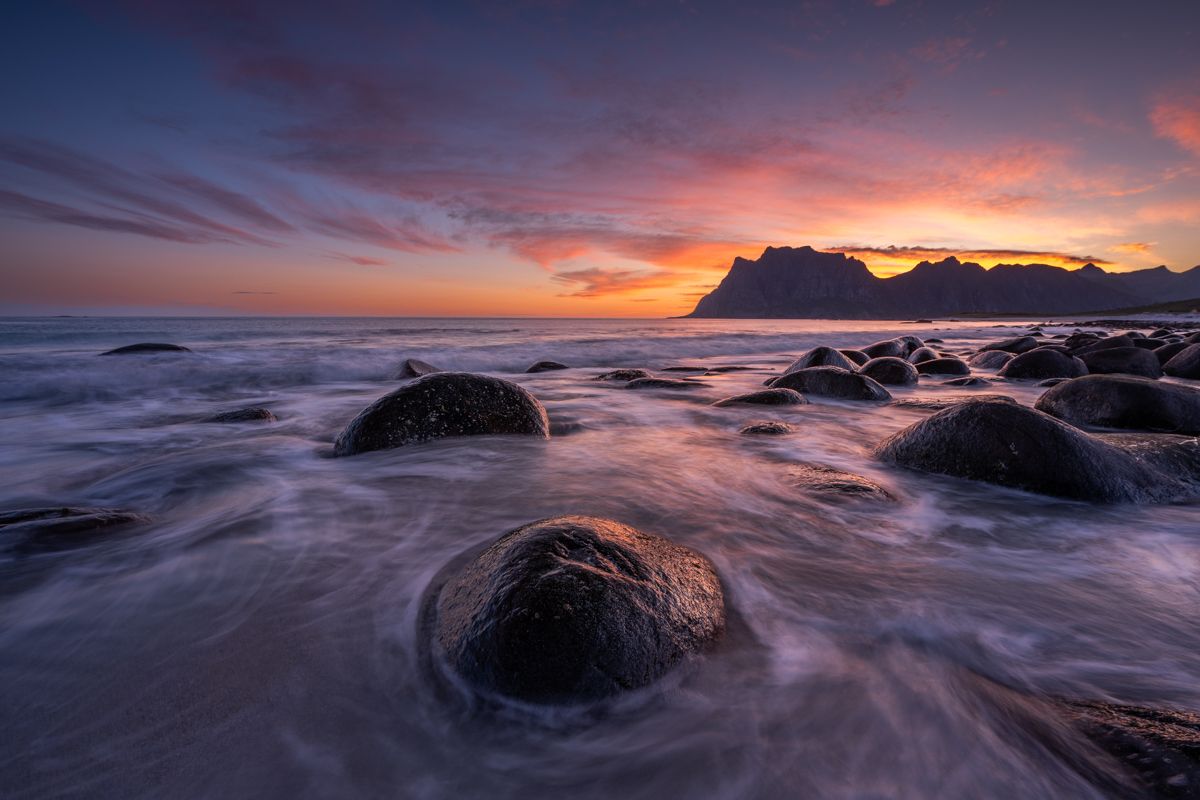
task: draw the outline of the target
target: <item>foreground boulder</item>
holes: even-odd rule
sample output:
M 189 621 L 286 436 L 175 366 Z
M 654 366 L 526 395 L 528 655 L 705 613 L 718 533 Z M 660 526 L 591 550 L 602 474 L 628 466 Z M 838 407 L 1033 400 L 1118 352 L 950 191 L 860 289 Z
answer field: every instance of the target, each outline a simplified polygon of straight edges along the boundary
M 506 534 L 446 582 L 431 603 L 434 642 L 448 666 L 473 686 L 486 692 L 536 704 L 569 704 L 593 701 L 651 684 L 683 659 L 704 649 L 722 634 L 725 624 L 724 594 L 712 563 L 694 551 L 611 520 L 570 515 L 534 522 Z
M 772 380 L 769 385 L 773 388 L 790 388 L 805 394 L 852 400 L 882 401 L 891 399 L 891 395 L 881 384 L 864 375 L 829 366 L 808 368 L 786 374 Z
M 1119 347 L 1088 351 L 1079 356 L 1092 374 L 1125 374 L 1138 375 L 1149 378 L 1159 378 L 1163 373 L 1163 368 L 1152 351 L 1131 347 Z
M 1039 348 L 1019 355 L 1008 362 L 1000 370 L 998 374 L 1002 377 L 1013 379 L 1042 380 L 1052 378 L 1073 378 L 1088 374 L 1088 367 L 1081 359 L 1055 350 Z
M 228 424 L 258 422 L 276 422 L 277 418 L 269 409 L 258 407 L 249 407 L 215 414 L 204 419 L 205 423 L 223 423 Z
M 1054 496 L 1097 502 L 1155 502 L 1173 499 L 1181 488 L 1167 476 L 1151 468 L 1119 448 L 1091 436 L 1044 413 L 1009 402 L 974 400 L 943 410 L 889 437 L 876 448 L 875 455 L 881 460 L 917 470 L 982 481 Z
M 141 354 L 150 353 L 177 352 L 192 352 L 189 348 L 175 344 L 165 343 L 138 343 L 113 349 L 99 354 L 104 356 L 115 355 Z
M 860 372 L 864 375 L 884 385 L 915 385 L 918 381 L 919 375 L 916 367 L 907 360 L 896 357 L 880 357 L 872 359 L 862 366 Z
M 1170 376 L 1188 379 L 1200 379 L 1200 344 L 1191 344 L 1171 357 L 1163 366 L 1163 371 Z
M 418 377 L 441 372 L 442 370 L 428 363 L 418 359 L 406 359 L 401 365 L 396 374 L 396 379 L 402 379 Z
M 1091 375 L 1058 384 L 1042 394 L 1035 404 L 1035 408 L 1072 424 L 1144 431 L 1156 431 L 1195 435 L 1200 434 L 1200 389 L 1138 377 L 1119 375 Z
M 834 500 L 863 499 L 892 501 L 896 499 L 886 488 L 868 478 L 821 464 L 798 464 L 789 469 L 789 476 L 793 484 L 813 494 Z
M 346 427 L 335 442 L 335 455 L 343 456 L 418 443 L 444 437 L 511 434 L 549 437 L 549 424 L 545 409 L 533 395 L 514 383 L 491 377 L 467 373 L 442 372 L 423 377 L 380 398 L 365 409 Z
M 773 388 L 725 398 L 714 402 L 713 406 L 722 407 L 745 404 L 752 405 L 792 405 L 807 404 L 808 400 L 799 392 L 789 388 Z
M 568 369 L 567 365 L 554 361 L 545 360 L 536 362 L 525 371 L 530 374 L 551 371 L 563 370 Z
M 831 347 L 819 346 L 807 352 L 788 367 L 784 372 L 791 372 L 810 367 L 821 366 L 835 366 L 853 372 L 857 367 L 856 363 L 839 351 Z

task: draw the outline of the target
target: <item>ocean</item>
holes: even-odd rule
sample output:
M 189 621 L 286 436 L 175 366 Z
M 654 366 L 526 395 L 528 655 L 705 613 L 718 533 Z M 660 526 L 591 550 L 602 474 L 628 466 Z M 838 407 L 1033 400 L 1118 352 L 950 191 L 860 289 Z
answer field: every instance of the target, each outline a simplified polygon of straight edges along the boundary
M 897 468 L 872 459 L 874 444 L 932 412 L 922 405 L 815 401 L 796 407 L 712 407 L 713 400 L 754 389 L 812 346 L 857 347 L 902 334 L 942 338 L 939 348 L 959 353 L 1026 326 L 1024 321 L 994 322 L 303 318 L 7 318 L 0 322 L 0 510 L 58 505 L 120 507 L 151 516 L 150 525 L 46 553 L 0 549 L 0 794 L 9 798 L 98 797 L 714 798 L 934 798 L 1099 797 L 1100 793 L 1005 709 L 1009 693 L 1200 708 L 1200 506 L 1092 506 Z M 495 710 L 450 703 L 433 688 L 422 662 L 421 602 L 433 578 L 447 563 L 524 523 L 563 513 L 608 517 L 701 551 L 715 563 L 727 595 L 729 630 L 717 648 L 651 687 L 597 708 Z M 401 384 L 393 376 L 404 358 L 515 380 L 543 401 L 551 420 L 552 438 L 472 437 L 332 459 L 332 441 L 360 409 Z M 873 479 L 897 497 L 897 503 L 837 502 L 805 492 L 788 475 L 796 464 L 828 465 Z M 606 369 L 748 366 L 748 370 L 702 374 L 697 392 L 633 391 L 591 379 Z M 942 400 L 980 394 L 924 378 L 917 387 L 891 389 L 898 400 Z M 279 419 L 271 424 L 211 424 L 206 415 L 247 406 L 267 406 Z M 195 352 L 100 358 L 104 350 L 146 340 L 178 343 Z M 797 428 L 790 436 L 752 437 L 738 431 L 753 420 L 785 420 Z M 1032 404 L 1042 388 L 999 381 L 985 391 Z M 528 365 L 547 358 L 565 363 L 567 370 L 525 375 Z

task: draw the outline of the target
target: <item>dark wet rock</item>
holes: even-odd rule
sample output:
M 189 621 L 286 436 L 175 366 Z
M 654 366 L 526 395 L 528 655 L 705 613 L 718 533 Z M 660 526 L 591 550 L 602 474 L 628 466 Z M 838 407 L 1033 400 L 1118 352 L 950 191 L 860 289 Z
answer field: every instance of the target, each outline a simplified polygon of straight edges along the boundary
M 714 374 L 724 374 L 732 372 L 749 371 L 753 371 L 757 368 L 751 366 L 737 365 L 724 365 L 709 368 L 705 374 L 713 375 Z
M 138 343 L 116 348 L 102 353 L 99 355 L 120 355 L 154 353 L 175 352 L 192 352 L 189 348 L 175 344 L 165 343 Z
M 843 349 L 838 351 L 856 365 L 860 366 L 870 360 L 870 356 L 860 350 L 848 349 Z
M 650 372 L 643 369 L 615 369 L 596 376 L 591 380 L 602 381 L 622 381 L 627 382 L 635 379 L 652 377 Z
M 1184 337 L 1183 341 L 1187 343 L 1192 344 L 1200 343 L 1200 331 L 1192 333 Z
M 1043 344 L 1033 350 L 1027 352 L 1031 353 L 1050 350 L 1051 351 L 1062 353 L 1067 355 L 1071 355 L 1071 350 L 1063 345 L 1055 344 Z
M 808 400 L 799 392 L 788 388 L 773 388 L 725 398 L 717 401 L 711 405 L 721 407 L 746 404 L 753 405 L 792 405 L 807 404 Z
M 792 388 L 804 394 L 851 400 L 890 400 L 892 395 L 881 385 L 867 376 L 838 368 L 826 366 L 809 368 L 786 374 L 773 380 L 770 385 L 774 388 Z
M 781 421 L 760 421 L 745 425 L 738 432 L 744 435 L 785 435 L 794 431 L 793 426 Z
M 568 515 L 539 521 L 510 531 L 446 581 L 430 602 L 433 639 L 443 661 L 466 682 L 485 692 L 537 704 L 570 704 L 594 701 L 651 684 L 683 660 L 702 651 L 724 633 L 725 617 L 723 591 L 713 565 L 697 552 L 611 520 Z
M 276 422 L 277 418 L 269 409 L 258 407 L 249 407 L 230 411 L 218 413 L 204 419 L 203 421 L 209 423 L 237 423 L 260 422 Z
M 989 343 L 980 348 L 981 352 L 993 350 L 1018 354 L 1034 349 L 1039 343 L 1036 338 L 1028 336 L 1017 336 Z
M 875 455 L 886 462 L 921 471 L 977 480 L 1059 497 L 1096 502 L 1161 502 L 1179 498 L 1183 487 L 1166 475 L 1146 465 L 1122 449 L 1098 439 L 1047 414 L 1009 402 L 974 400 L 940 411 L 889 437 L 876 448 Z
M 1067 378 L 1051 378 L 1039 382 L 1036 386 L 1045 388 L 1054 386 L 1071 379 Z
M 699 366 L 677 365 L 675 366 L 669 366 L 662 369 L 663 372 L 692 373 L 702 373 L 708 371 L 707 366 Z
M 966 376 L 943 381 L 941 385 L 963 388 L 977 388 L 992 387 L 993 383 L 986 379 L 974 376 Z
M 554 361 L 545 360 L 536 362 L 525 371 L 527 374 L 568 369 L 567 365 Z
M 1159 378 L 1163 373 L 1163 367 L 1153 352 L 1134 347 L 1119 347 L 1115 348 L 1090 351 L 1079 356 L 1087 366 L 1089 372 L 1095 374 L 1110 374 L 1114 373 L 1138 375 L 1150 378 Z
M 1063 344 L 1069 348 L 1074 349 L 1097 343 L 1101 338 L 1098 334 L 1077 332 L 1068 336 L 1063 340 Z
M 1134 347 L 1134 340 L 1127 336 L 1114 336 L 1092 342 L 1073 349 L 1074 354 L 1082 357 L 1084 354 L 1111 349 L 1117 349 L 1130 348 Z
M 897 407 L 925 410 L 938 411 L 960 405 L 967 402 L 983 400 L 997 402 L 1017 403 L 1014 399 L 1005 395 L 994 394 L 976 395 L 971 397 L 961 396 L 930 398 L 912 398 L 897 400 L 892 404 Z
M 872 359 L 861 367 L 860 373 L 884 385 L 912 385 L 918 382 L 918 369 L 904 359 L 893 357 L 880 357 Z
M 150 522 L 149 518 L 144 515 L 121 509 L 93 507 L 40 507 L 0 512 L 0 547 L 57 549 L 86 543 L 96 535 L 123 527 Z
M 909 362 L 914 364 L 936 359 L 941 357 L 938 352 L 927 346 L 923 346 L 913 351 L 907 358 Z
M 1039 348 L 1016 356 L 1001 368 L 998 375 L 1007 379 L 1038 380 L 1053 378 L 1073 378 L 1088 374 L 1088 367 L 1081 359 L 1056 350 Z
M 857 365 L 839 351 L 830 347 L 820 346 L 807 352 L 788 367 L 784 372 L 792 372 L 811 367 L 824 366 L 834 366 L 850 371 L 856 371 Z
M 898 338 L 896 339 L 887 340 L 876 342 L 861 349 L 870 358 L 887 357 L 893 357 L 906 358 L 911 350 L 916 348 L 910 348 L 906 342 Z
M 957 358 L 947 358 L 943 357 L 915 365 L 916 370 L 921 374 L 930 375 L 970 375 L 970 367 L 964 362 Z
M 977 367 L 983 369 L 997 369 L 1002 367 L 1015 357 L 1013 354 L 1004 351 L 991 350 L 978 352 L 967 360 L 971 366 Z
M 1165 365 L 1172 358 L 1190 345 L 1183 342 L 1175 342 L 1166 344 L 1157 348 L 1153 351 L 1160 364 Z
M 879 484 L 865 477 L 824 465 L 814 464 L 798 464 L 790 468 L 788 473 L 793 483 L 813 493 L 835 499 L 866 499 L 894 501 L 895 496 Z
M 1200 389 L 1138 377 L 1119 375 L 1092 375 L 1061 383 L 1042 394 L 1035 404 L 1035 408 L 1072 424 L 1133 430 L 1170 432 L 1196 435 L 1200 434 Z
M 939 338 L 928 338 L 924 340 L 926 345 L 933 344 L 944 344 L 943 340 Z
M 1037 338 L 1041 338 L 1045 336 L 1043 332 L 1039 330 L 1034 330 L 1027 333 L 1028 336 Z
M 622 388 L 634 390 L 655 389 L 690 390 L 703 388 L 707 385 L 702 382 L 693 380 L 647 377 L 631 380 Z
M 476 435 L 530 435 L 544 438 L 549 435 L 549 425 L 545 409 L 533 395 L 516 384 L 492 377 L 467 373 L 442 372 L 422 377 L 378 399 L 351 421 L 335 442 L 335 455 L 343 456 L 423 442 L 439 438 Z
M 1164 798 L 1195 798 L 1200 795 L 1200 714 L 1183 710 L 1161 709 L 1089 701 L 1063 700 L 1056 703 L 1062 714 L 1082 733 L 1114 759 L 1114 766 L 1127 771 L 1141 785 L 1133 790 L 1117 788 L 1121 796 Z
M 1163 372 L 1174 377 L 1189 379 L 1200 379 L 1200 344 L 1192 344 L 1172 356 L 1163 366 Z
M 1132 338 L 1133 346 L 1152 351 L 1168 343 L 1164 340 L 1145 337 Z
M 398 379 L 403 379 L 420 377 L 431 374 L 442 372 L 442 370 L 422 360 L 409 358 L 405 360 L 401 365 L 395 376 Z
M 1160 328 L 1153 331 L 1149 334 L 1149 338 L 1161 338 L 1172 335 L 1172 331 L 1164 328 Z

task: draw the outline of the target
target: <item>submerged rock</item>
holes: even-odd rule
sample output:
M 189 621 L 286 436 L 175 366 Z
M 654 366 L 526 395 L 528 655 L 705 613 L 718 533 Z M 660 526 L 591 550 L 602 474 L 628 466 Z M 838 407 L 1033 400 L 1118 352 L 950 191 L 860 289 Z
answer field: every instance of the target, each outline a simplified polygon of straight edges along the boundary
M 591 380 L 602 381 L 622 381 L 626 382 L 637 379 L 651 377 L 651 373 L 643 369 L 615 369 L 596 376 Z
M 1135 347 L 1117 347 L 1084 352 L 1080 357 L 1087 367 L 1089 372 L 1095 374 L 1111 374 L 1116 373 L 1138 375 L 1149 378 L 1159 378 L 1163 373 L 1163 369 L 1153 352 Z
M 215 414 L 204 419 L 203 422 L 210 423 L 235 423 L 258 422 L 276 422 L 277 418 L 269 409 L 258 407 L 249 407 Z
M 100 354 L 105 356 L 112 355 L 119 355 L 168 352 L 192 352 L 189 348 L 175 344 L 165 343 L 136 343 L 106 351 Z
M 772 380 L 769 385 L 774 388 L 791 388 L 805 394 L 852 400 L 870 400 L 879 401 L 892 399 L 890 393 L 877 382 L 864 375 L 847 371 L 839 368 L 826 366 L 808 368 L 786 374 Z
M 482 691 L 536 704 L 570 704 L 597 700 L 653 683 L 682 660 L 703 650 L 723 633 L 725 622 L 724 596 L 716 571 L 707 559 L 692 550 L 611 520 L 567 515 L 535 522 L 508 532 L 447 581 L 432 602 L 435 643 L 446 663 L 461 677 Z
M 702 382 L 693 380 L 645 377 L 629 381 L 623 388 L 632 390 L 651 389 L 681 389 L 686 390 L 703 388 L 707 385 Z
M 808 400 L 799 392 L 788 388 L 773 388 L 730 397 L 716 401 L 711 405 L 721 407 L 744 404 L 757 405 L 792 405 L 807 404 Z
M 821 366 L 833 366 L 852 371 L 857 369 L 856 363 L 837 350 L 829 347 L 819 346 L 807 352 L 788 367 L 784 372 L 792 372 L 810 367 Z
M 526 370 L 527 374 L 568 369 L 567 365 L 554 361 L 545 360 L 536 362 Z
M 816 494 L 836 499 L 868 499 L 894 501 L 895 497 L 881 485 L 865 477 L 824 465 L 814 464 L 799 464 L 790 468 L 788 473 L 794 484 Z
M 992 387 L 993 383 L 986 379 L 974 376 L 966 376 L 943 381 L 941 385 L 963 388 L 975 388 Z
M 442 372 L 442 370 L 428 363 L 418 359 L 406 359 L 401 365 L 394 378 L 401 379 L 420 377 L 431 374 Z
M 761 421 L 748 424 L 742 427 L 738 432 L 744 435 L 785 435 L 793 432 L 794 428 L 787 423 L 779 421 Z
M 1200 435 L 1200 389 L 1126 375 L 1092 375 L 1061 383 L 1042 394 L 1035 404 L 1036 409 L 1073 424 L 1133 430 L 1155 431 Z
M 918 470 L 988 482 L 1039 493 L 1073 499 L 1100 502 L 1160 502 L 1178 497 L 1181 487 L 1173 479 L 1145 465 L 1121 449 L 1100 440 L 1049 415 L 1011 402 L 973 400 L 945 409 L 889 437 L 876 448 L 875 455 L 883 461 Z
M 860 372 L 864 375 L 884 385 L 913 385 L 917 383 L 919 375 L 916 367 L 907 360 L 896 357 L 880 357 L 872 359 L 862 366 Z
M 970 375 L 970 367 L 964 362 L 957 358 L 939 358 L 928 361 L 914 365 L 919 374 L 931 375 Z
M 1087 374 L 1089 367 L 1079 358 L 1048 348 L 1039 348 L 1016 356 L 1002 367 L 998 374 L 1002 377 L 1013 379 L 1041 380 L 1052 378 L 1072 378 Z
M 1163 366 L 1163 372 L 1173 377 L 1189 379 L 1200 379 L 1200 344 L 1192 344 L 1172 356 Z
M 420 378 L 380 398 L 365 409 L 346 427 L 335 443 L 335 455 L 345 456 L 422 442 L 445 437 L 512 434 L 549 437 L 549 424 L 545 409 L 533 395 L 516 384 L 492 377 L 467 373 L 442 372 Z
M 145 515 L 122 509 L 95 507 L 71 507 L 60 506 L 20 509 L 0 512 L 0 546 L 20 549 L 27 548 L 41 548 L 54 549 L 83 544 L 97 534 L 124 526 L 146 523 L 150 521 Z

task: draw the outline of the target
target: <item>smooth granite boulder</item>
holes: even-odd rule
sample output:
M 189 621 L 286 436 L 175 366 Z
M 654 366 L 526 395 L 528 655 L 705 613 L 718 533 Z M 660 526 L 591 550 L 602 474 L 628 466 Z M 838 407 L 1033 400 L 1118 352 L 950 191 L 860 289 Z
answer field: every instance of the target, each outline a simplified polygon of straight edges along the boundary
M 833 366 L 852 371 L 857 370 L 857 364 L 839 351 L 833 348 L 820 346 L 809 351 L 789 365 L 785 372 L 792 372 L 810 367 L 821 366 Z
M 772 388 L 725 398 L 714 402 L 712 406 L 723 407 L 737 405 L 794 405 L 807 404 L 808 400 L 799 392 L 788 388 Z
M 1163 372 L 1173 377 L 1189 379 L 1200 379 L 1200 344 L 1191 344 L 1171 357 L 1163 366 Z
M 1041 380 L 1052 378 L 1073 378 L 1088 374 L 1088 367 L 1081 359 L 1052 349 L 1040 348 L 1017 355 L 999 370 L 999 376 L 1010 379 Z
M 1078 357 L 1086 364 L 1089 372 L 1095 374 L 1126 374 L 1137 375 L 1149 378 L 1160 378 L 1163 373 L 1163 367 L 1153 352 L 1135 347 L 1118 347 L 1087 351 Z
M 790 388 L 807 395 L 812 395 L 851 400 L 883 401 L 892 399 L 890 393 L 879 383 L 864 375 L 847 371 L 836 367 L 813 367 L 789 373 L 774 379 L 770 383 L 771 388 Z
M 861 367 L 860 373 L 884 385 L 914 385 L 918 382 L 919 374 L 917 368 L 907 360 L 895 357 L 881 357 L 872 359 Z
M 1072 424 L 1142 431 L 1158 431 L 1200 436 L 1200 389 L 1139 377 L 1120 375 L 1090 375 L 1058 384 L 1042 394 L 1035 404 L 1035 408 Z

